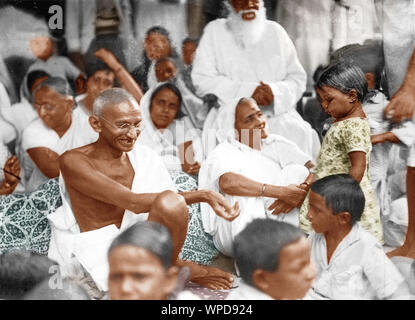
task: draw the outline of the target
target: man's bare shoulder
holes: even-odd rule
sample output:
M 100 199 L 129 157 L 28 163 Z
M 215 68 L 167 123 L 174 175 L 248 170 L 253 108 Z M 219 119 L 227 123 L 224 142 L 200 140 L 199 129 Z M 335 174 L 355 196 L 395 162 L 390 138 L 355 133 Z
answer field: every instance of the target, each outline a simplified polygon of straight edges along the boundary
M 87 163 L 92 164 L 89 156 L 95 149 L 93 144 L 89 144 L 91 145 L 88 145 L 73 149 L 69 150 L 62 154 L 59 158 L 59 162 L 61 170 L 64 171 L 74 167 L 74 166 L 79 167 L 80 167 L 79 163 L 83 163 L 83 164 Z

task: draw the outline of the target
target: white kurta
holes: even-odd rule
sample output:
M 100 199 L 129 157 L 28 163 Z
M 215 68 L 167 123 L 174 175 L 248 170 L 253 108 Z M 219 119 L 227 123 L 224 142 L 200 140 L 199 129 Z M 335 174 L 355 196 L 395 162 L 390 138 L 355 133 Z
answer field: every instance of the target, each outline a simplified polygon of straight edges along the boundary
M 265 141 L 262 151 L 255 150 L 233 139 L 219 144 L 203 163 L 199 173 L 199 189 L 211 189 L 220 193 L 219 180 L 222 175 L 230 172 L 242 175 L 257 182 L 283 186 L 292 183 L 300 184 L 310 174 L 304 165 L 310 158 L 298 149 L 293 143 L 279 136 L 273 135 L 268 137 L 270 146 Z M 270 213 L 265 209 L 271 204 L 273 199 L 268 199 L 260 197 L 246 197 L 225 195 L 228 202 L 232 205 L 237 201 L 241 210 L 240 216 L 231 222 L 217 216 L 210 206 L 201 203 L 201 213 L 204 231 L 213 236 L 213 240 L 217 249 L 226 255 L 232 256 L 232 243 L 236 235 L 243 230 L 246 225 L 254 219 L 271 217 Z M 287 221 L 298 225 L 298 211 L 293 213 L 295 221 Z M 288 219 L 289 214 L 274 217 L 279 220 Z
M 364 112 L 366 113 L 371 130 L 371 134 L 378 134 L 390 131 L 402 142 L 398 146 L 405 151 L 415 142 L 415 127 L 414 123 L 407 121 L 397 125 L 392 125 L 390 121 L 384 119 L 384 110 L 389 102 L 383 93 L 380 92 L 363 105 Z M 388 220 L 390 209 L 391 199 L 388 190 L 387 178 L 389 165 L 389 155 L 392 151 L 392 144 L 387 142 L 373 145 L 370 157 L 370 180 L 378 203 L 380 207 L 383 220 Z M 393 150 L 397 150 L 395 147 Z
M 400 273 L 384 252 L 378 241 L 370 234 L 356 223 L 352 228 L 348 235 L 342 240 L 335 250 L 331 258 L 329 263 L 327 263 L 327 251 L 325 237 L 321 234 L 312 233 L 309 238 L 311 249 L 311 258 L 317 270 L 317 276 L 312 288 L 308 293 L 306 297 L 309 299 L 343 299 L 347 300 L 354 299 L 358 300 L 363 299 L 385 299 L 391 296 L 397 290 L 399 286 L 404 280 Z
M 30 123 L 28 127 L 24 130 L 22 138 L 22 149 L 26 151 L 33 148 L 46 147 L 60 155 L 66 151 L 86 145 L 96 141 L 99 135 L 88 125 L 88 119 L 82 109 L 76 108 L 73 112 L 71 125 L 62 137 L 59 137 L 56 132 L 45 125 L 40 118 L 36 119 Z M 26 184 L 26 191 L 32 191 L 48 179 L 48 178 L 43 175 L 40 170 L 36 167 Z
M 112 241 L 119 233 L 138 221 L 146 221 L 149 213 L 135 214 L 130 211 L 126 210 L 123 219 L 120 230 L 114 224 L 95 230 L 81 233 L 77 222 L 73 214 L 70 203 L 70 199 L 65 187 L 65 184 L 62 176 L 60 176 L 60 188 L 63 205 L 55 212 L 48 216 L 51 225 L 52 235 L 48 256 L 59 263 L 63 275 L 71 275 L 76 270 L 76 265 L 80 263 L 92 277 L 101 290 L 106 291 L 107 287 L 108 268 L 107 251 Z M 134 171 L 134 178 L 131 190 L 135 193 L 158 193 L 167 190 L 176 190 L 168 172 L 159 156 L 149 148 L 144 146 L 140 146 L 136 144 L 133 150 L 127 153 Z M 73 254 L 76 258 L 72 259 Z
M 209 93 L 215 94 L 219 99 L 220 106 L 225 106 L 233 99 L 252 96 L 254 91 L 261 81 L 269 85 L 274 95 L 274 104 L 263 109 L 268 119 L 270 132 L 281 135 L 296 143 L 300 149 L 308 154 L 317 156 L 320 147 L 317 133 L 301 117 L 294 109 L 306 88 L 306 74 L 298 59 L 294 45 L 283 28 L 275 22 L 267 20 L 262 38 L 252 47 L 243 48 L 235 38 L 228 25 L 228 19 L 217 19 L 206 26 L 201 40 L 197 49 L 193 66 L 192 79 L 199 96 L 203 96 Z M 205 123 L 205 130 L 212 129 L 217 129 L 216 119 L 220 117 L 220 110 L 212 109 Z

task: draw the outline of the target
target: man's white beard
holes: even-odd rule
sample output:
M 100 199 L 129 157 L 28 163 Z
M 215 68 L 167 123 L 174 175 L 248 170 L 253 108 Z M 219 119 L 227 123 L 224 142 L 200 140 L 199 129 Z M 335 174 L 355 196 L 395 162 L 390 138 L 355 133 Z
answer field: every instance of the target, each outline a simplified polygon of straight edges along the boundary
M 262 38 L 265 29 L 266 23 L 266 10 L 262 2 L 259 9 L 259 10 L 240 11 L 239 13 L 236 13 L 232 6 L 229 11 L 228 20 L 228 24 L 231 30 L 234 35 L 237 42 L 239 44 L 244 48 L 248 48 L 253 46 L 257 44 Z M 256 16 L 254 20 L 247 21 L 242 18 L 242 13 L 251 11 L 255 11 Z

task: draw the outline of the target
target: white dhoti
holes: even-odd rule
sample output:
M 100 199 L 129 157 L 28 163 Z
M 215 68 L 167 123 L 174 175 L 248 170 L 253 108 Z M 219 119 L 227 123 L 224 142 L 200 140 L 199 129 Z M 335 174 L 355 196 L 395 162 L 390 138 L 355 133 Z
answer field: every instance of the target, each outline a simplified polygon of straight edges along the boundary
M 102 228 L 87 232 L 81 232 L 71 208 L 70 201 L 62 175 L 60 178 L 60 187 L 63 205 L 52 214 L 48 216 L 51 227 L 52 235 L 49 250 L 48 257 L 53 260 L 59 263 L 61 272 L 63 277 L 70 276 L 76 276 L 80 265 L 86 270 L 95 282 L 100 290 L 104 291 L 108 291 L 107 281 L 109 268 L 107 258 L 108 248 L 115 237 L 121 232 L 138 221 L 145 221 L 148 217 L 148 213 L 135 214 L 130 211 L 126 210 L 119 230 L 114 224 Z M 168 190 L 176 190 L 167 170 L 160 157 L 147 147 L 136 145 L 132 151 L 128 153 L 129 158 L 134 170 L 134 178 L 131 191 L 135 193 L 156 193 Z

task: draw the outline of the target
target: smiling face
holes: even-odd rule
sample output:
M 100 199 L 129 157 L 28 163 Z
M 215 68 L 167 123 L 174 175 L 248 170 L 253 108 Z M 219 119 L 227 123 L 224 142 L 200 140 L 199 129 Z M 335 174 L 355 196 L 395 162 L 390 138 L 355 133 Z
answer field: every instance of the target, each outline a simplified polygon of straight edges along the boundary
M 325 112 L 331 116 L 335 119 L 339 119 L 343 118 L 352 113 L 355 109 L 355 100 L 350 94 L 346 94 L 336 89 L 327 86 L 323 86 L 316 89 L 320 103 Z
M 146 38 L 144 43 L 144 47 L 146 55 L 150 60 L 158 60 L 162 58 L 170 56 L 171 52 L 171 48 L 169 40 L 163 35 L 158 33 L 150 33 Z
M 150 113 L 151 118 L 154 125 L 157 129 L 164 129 L 168 127 L 172 123 L 176 116 L 179 110 L 180 105 L 180 101 L 178 96 L 174 92 L 168 88 L 163 88 L 154 96 L 151 102 Z
M 105 107 L 102 112 L 102 117 L 98 117 L 100 120 L 100 138 L 102 137 L 113 149 L 124 152 L 128 152 L 132 150 L 140 132 L 139 128 L 142 121 L 141 111 L 133 106 L 128 100 L 114 105 Z
M 71 114 L 74 103 L 71 97 L 64 96 L 60 94 L 54 90 L 48 87 L 42 87 L 35 92 L 34 99 L 34 105 L 38 114 L 40 118 L 46 126 L 52 129 L 58 128 L 67 123 L 68 123 L 68 117 L 71 117 Z
M 146 249 L 129 245 L 122 245 L 115 248 L 110 252 L 109 259 L 109 276 L 108 285 L 110 298 L 113 300 L 163 300 L 172 292 L 177 282 L 177 271 L 176 267 L 171 267 L 167 269 L 163 266 L 161 260 L 155 255 Z
M 240 103 L 237 107 L 235 113 L 235 129 L 237 130 L 239 137 L 239 141 L 252 147 L 255 143 L 257 138 L 264 139 L 268 137 L 268 130 L 266 120 L 261 110 L 255 102 L 251 100 L 247 100 Z M 249 141 L 244 141 L 247 140 L 246 133 L 248 131 Z
M 246 21 L 250 21 L 255 19 L 257 15 L 257 11 L 259 10 L 259 0 L 231 0 L 231 2 L 232 6 L 237 14 L 241 13 L 241 15 L 242 19 Z
M 255 270 L 254 281 L 260 281 L 256 285 L 263 291 L 275 299 L 300 299 L 304 297 L 307 292 L 311 287 L 313 281 L 316 275 L 315 269 L 311 262 L 310 251 L 310 243 L 303 237 L 294 242 L 287 245 L 280 251 L 279 262 L 277 270 L 270 272 L 264 270 L 260 270 L 261 276 L 258 276 L 258 271 Z

